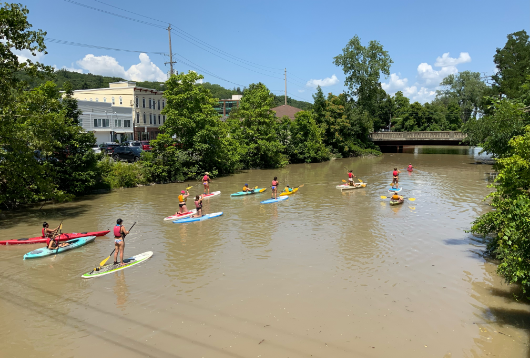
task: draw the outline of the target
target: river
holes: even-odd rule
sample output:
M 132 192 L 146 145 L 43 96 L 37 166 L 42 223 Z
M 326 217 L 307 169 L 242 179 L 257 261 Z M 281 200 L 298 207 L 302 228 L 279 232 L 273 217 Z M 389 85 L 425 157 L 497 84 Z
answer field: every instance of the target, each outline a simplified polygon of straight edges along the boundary
M 138 221 L 127 240 L 126 254 L 132 255 L 151 250 L 155 253 L 149 261 L 107 276 L 86 280 L 81 278 L 114 249 L 112 236 L 98 237 L 95 242 L 58 256 L 24 261 L 22 256 L 40 245 L 13 245 L 0 248 L 0 303 L 1 357 L 87 357 L 110 356 L 145 357 L 474 357 L 528 357 L 530 307 L 514 298 L 517 288 L 507 284 L 495 274 L 496 264 L 483 258 L 484 241 L 465 232 L 476 217 L 490 209 L 482 200 L 489 192 L 491 165 L 477 165 L 478 149 L 460 148 L 418 148 L 376 158 L 337 159 L 326 163 L 291 165 L 278 170 L 253 170 L 213 180 L 211 187 L 223 193 L 204 202 L 205 213 L 224 211 L 224 216 L 199 223 L 175 224 L 161 220 L 176 210 L 177 194 L 186 184 L 153 185 L 86 197 L 70 203 L 50 205 L 14 213 L 2 213 L 2 239 L 37 236 L 45 219 L 53 227 L 64 219 L 63 232 L 77 232 L 110 229 L 120 216 L 126 227 Z M 416 168 L 412 174 L 405 171 L 400 175 L 403 195 L 417 199 L 392 208 L 386 199 L 393 167 L 405 168 L 410 162 Z M 305 185 L 286 202 L 261 206 L 259 201 L 270 197 L 270 182 L 275 175 L 282 185 Z M 369 185 L 365 188 L 342 193 L 334 187 L 347 177 L 347 168 Z M 263 194 L 231 198 L 229 194 L 241 190 L 244 183 L 269 189 Z M 198 186 L 190 191 L 199 194 Z

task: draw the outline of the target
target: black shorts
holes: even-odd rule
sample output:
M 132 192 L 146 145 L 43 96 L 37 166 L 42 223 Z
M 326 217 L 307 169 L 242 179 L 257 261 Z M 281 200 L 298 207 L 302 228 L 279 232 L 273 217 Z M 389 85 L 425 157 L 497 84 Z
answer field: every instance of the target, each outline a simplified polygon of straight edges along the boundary
M 179 207 L 182 207 L 186 205 L 186 203 L 181 203 L 183 204 L 179 203 Z

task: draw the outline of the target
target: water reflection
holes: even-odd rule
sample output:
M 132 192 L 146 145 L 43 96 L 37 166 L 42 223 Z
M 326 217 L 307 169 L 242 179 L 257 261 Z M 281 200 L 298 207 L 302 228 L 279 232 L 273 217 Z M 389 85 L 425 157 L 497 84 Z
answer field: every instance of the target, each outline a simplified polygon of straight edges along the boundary
M 128 298 L 130 294 L 125 278 L 125 273 L 123 270 L 117 272 L 114 274 L 115 282 L 113 289 L 116 296 L 116 306 L 123 311 L 126 309 L 126 305 L 128 301 Z

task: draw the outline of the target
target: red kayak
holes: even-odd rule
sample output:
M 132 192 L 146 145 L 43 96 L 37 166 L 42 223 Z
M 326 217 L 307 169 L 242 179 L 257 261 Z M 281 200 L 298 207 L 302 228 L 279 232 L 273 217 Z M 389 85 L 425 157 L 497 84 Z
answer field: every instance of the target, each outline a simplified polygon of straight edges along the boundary
M 104 236 L 108 234 L 110 230 L 93 232 L 74 233 L 62 234 L 55 239 L 59 241 L 64 241 L 83 237 L 92 236 Z M 0 245 L 8 245 L 25 244 L 29 244 L 46 243 L 47 238 L 39 237 L 28 238 L 24 238 L 12 240 L 8 240 L 0 241 Z

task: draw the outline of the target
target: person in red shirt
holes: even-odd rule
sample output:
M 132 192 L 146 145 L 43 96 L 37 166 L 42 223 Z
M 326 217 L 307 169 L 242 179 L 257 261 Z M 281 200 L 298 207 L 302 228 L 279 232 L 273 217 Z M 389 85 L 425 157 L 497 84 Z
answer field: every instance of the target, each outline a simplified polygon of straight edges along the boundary
M 352 170 L 349 170 L 348 175 L 348 183 L 350 186 L 354 186 L 354 183 L 353 179 L 355 176 L 352 172 Z
M 392 187 L 398 188 L 399 177 L 399 173 L 402 173 L 396 168 L 394 168 L 393 175 Z
M 129 232 L 123 226 L 123 219 L 117 219 L 117 223 L 113 230 L 115 242 L 114 265 L 117 265 L 118 254 L 119 252 L 120 264 L 122 265 L 124 264 L 123 259 L 125 243 L 125 237 Z
M 209 173 L 207 172 L 205 172 L 205 174 L 203 178 L 204 192 L 204 194 L 209 194 L 209 186 L 210 180 Z
M 276 176 L 273 180 L 272 182 L 271 189 L 272 192 L 271 199 L 277 199 L 277 190 L 279 183 Z

